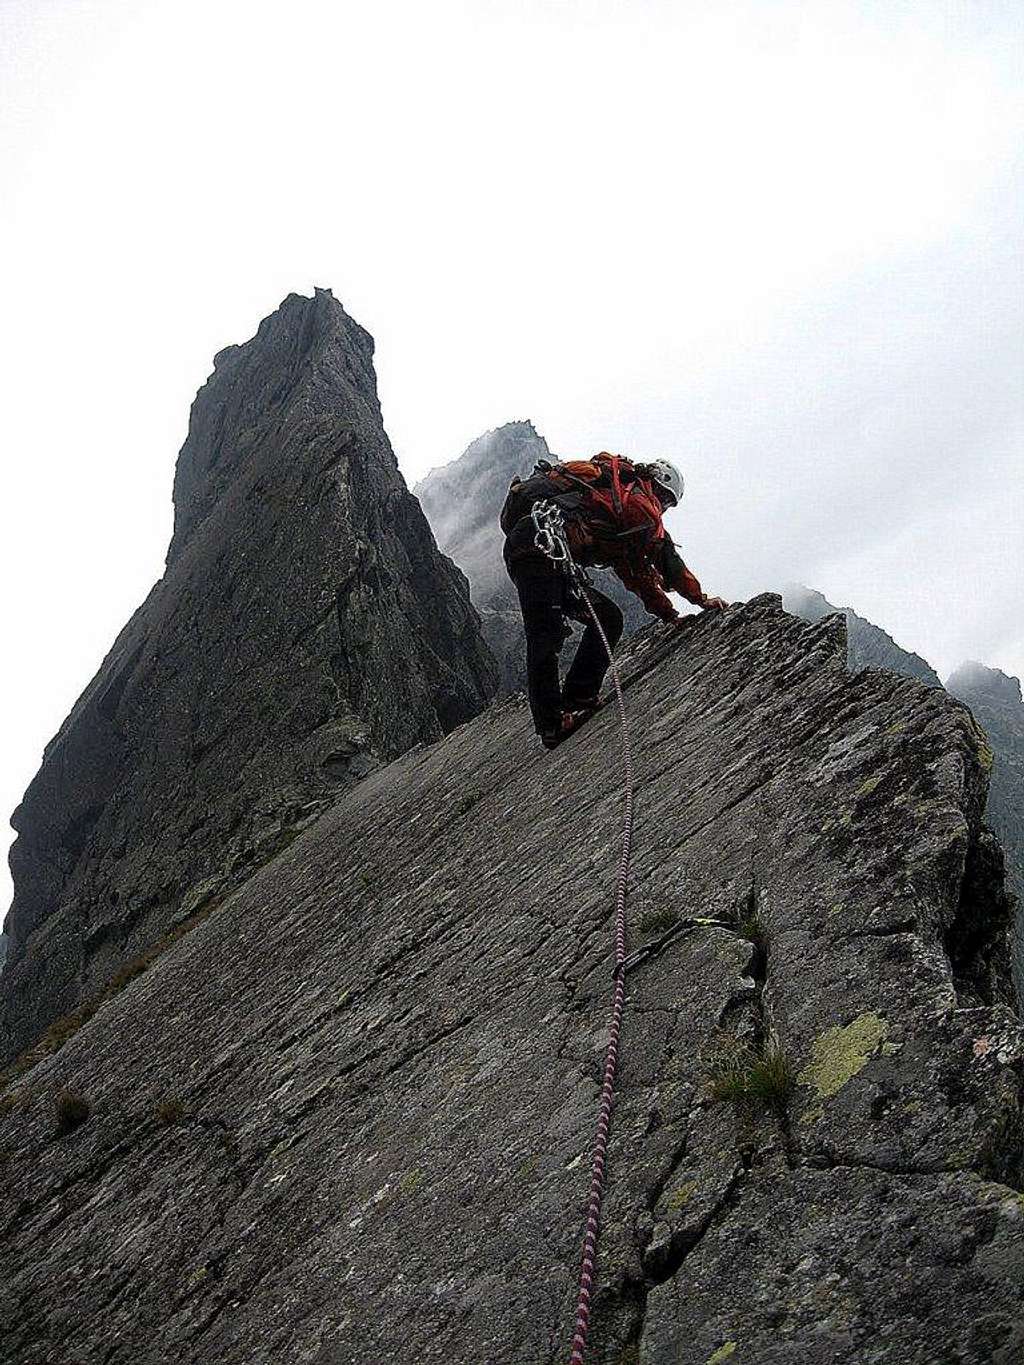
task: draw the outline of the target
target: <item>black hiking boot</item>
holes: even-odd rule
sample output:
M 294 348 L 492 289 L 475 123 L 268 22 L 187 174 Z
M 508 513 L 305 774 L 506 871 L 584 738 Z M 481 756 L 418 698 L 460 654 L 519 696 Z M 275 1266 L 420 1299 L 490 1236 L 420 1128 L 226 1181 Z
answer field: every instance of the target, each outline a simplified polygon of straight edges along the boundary
M 588 697 L 565 699 L 565 703 L 572 713 L 585 713 L 588 717 L 606 705 L 606 700 L 597 695 L 593 695 Z
M 589 716 L 590 712 L 574 711 L 563 711 L 557 726 L 540 732 L 541 742 L 546 749 L 553 750 L 573 733 L 576 728 Z
M 572 710 L 563 711 L 559 725 L 551 729 L 541 732 L 541 741 L 546 749 L 551 750 L 555 748 L 584 724 L 603 707 L 604 702 L 599 699 L 593 699 L 590 704 L 574 703 Z

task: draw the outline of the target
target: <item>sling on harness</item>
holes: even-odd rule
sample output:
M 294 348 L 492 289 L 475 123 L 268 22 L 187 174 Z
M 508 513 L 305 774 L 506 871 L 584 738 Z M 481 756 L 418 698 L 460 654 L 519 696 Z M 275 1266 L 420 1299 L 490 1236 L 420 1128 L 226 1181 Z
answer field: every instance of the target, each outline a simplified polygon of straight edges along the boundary
M 599 1110 L 599 1114 L 593 1150 L 591 1180 L 583 1245 L 576 1319 L 569 1365 L 583 1365 L 588 1335 L 604 1187 L 607 1147 L 613 1106 L 619 1041 L 625 997 L 626 939 L 626 913 L 634 808 L 634 776 L 631 743 L 620 675 L 606 634 L 586 592 L 586 576 L 573 559 L 566 537 L 561 509 L 551 501 L 540 501 L 531 510 L 535 531 L 535 546 L 577 581 L 595 626 L 607 651 L 620 721 L 624 783 L 624 818 L 615 907 L 614 991 Z

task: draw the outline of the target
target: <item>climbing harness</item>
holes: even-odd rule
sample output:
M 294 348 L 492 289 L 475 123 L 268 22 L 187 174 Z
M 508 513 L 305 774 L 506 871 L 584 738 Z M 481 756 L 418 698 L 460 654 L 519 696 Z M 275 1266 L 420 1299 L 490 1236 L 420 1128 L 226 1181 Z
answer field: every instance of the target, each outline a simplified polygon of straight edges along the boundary
M 626 953 L 626 911 L 634 809 L 634 778 L 631 742 L 620 676 L 609 641 L 586 590 L 589 579 L 574 560 L 569 547 L 562 510 L 552 502 L 541 500 L 530 509 L 535 529 L 535 545 L 575 581 L 607 653 L 620 721 L 624 783 L 624 819 L 615 903 L 614 994 L 592 1162 L 591 1181 L 584 1238 L 575 1328 L 569 1365 L 583 1365 L 589 1329 L 593 1285 L 595 1276 L 601 1211 L 605 1182 L 606 1155 L 613 1106 L 619 1041 L 625 999 Z

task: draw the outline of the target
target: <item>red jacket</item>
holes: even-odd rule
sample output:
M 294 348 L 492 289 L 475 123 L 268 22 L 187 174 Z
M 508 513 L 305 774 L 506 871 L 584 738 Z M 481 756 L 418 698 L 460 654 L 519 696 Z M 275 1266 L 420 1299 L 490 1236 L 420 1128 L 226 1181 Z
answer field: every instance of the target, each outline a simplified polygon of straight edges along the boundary
M 629 553 L 621 541 L 599 539 L 583 520 L 567 524 L 567 536 L 572 554 L 578 563 L 585 565 L 602 564 L 611 569 L 627 588 L 639 597 L 648 611 L 666 621 L 678 619 L 678 613 L 664 590 L 675 591 L 694 604 L 703 605 L 705 596 L 700 583 L 685 564 L 665 529 L 659 512 L 653 544 L 641 555 Z
M 626 504 L 628 514 L 617 514 L 615 500 L 604 499 L 600 519 L 588 517 L 585 508 L 566 525 L 570 549 L 577 562 L 585 566 L 599 564 L 609 567 L 630 591 L 639 597 L 649 612 L 667 621 L 678 619 L 678 614 L 664 589 L 675 591 L 696 605 L 703 605 L 705 596 L 699 582 L 686 566 L 664 527 L 662 505 L 650 479 L 633 478 Z M 592 462 L 571 462 L 563 466 L 569 473 L 584 476 L 595 467 Z M 596 460 L 611 462 L 612 457 L 600 456 Z M 630 537 L 639 526 L 643 534 Z
M 650 480 L 638 475 L 635 467 L 603 452 L 592 461 L 575 461 L 536 471 L 528 480 L 513 480 L 499 519 L 507 538 L 503 553 L 511 574 L 514 563 L 538 556 L 530 510 L 535 500 L 552 498 L 563 510 L 569 547 L 576 562 L 584 566 L 608 566 L 651 613 L 669 622 L 679 617 L 665 590 L 676 591 L 693 603 L 703 605 L 706 598 L 698 581 L 686 566 L 664 528 L 662 506 Z

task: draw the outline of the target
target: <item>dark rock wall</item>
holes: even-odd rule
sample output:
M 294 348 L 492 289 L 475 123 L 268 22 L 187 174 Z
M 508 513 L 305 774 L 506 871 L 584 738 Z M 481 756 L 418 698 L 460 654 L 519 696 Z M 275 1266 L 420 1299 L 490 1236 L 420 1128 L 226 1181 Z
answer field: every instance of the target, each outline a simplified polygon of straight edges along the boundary
M 1005 850 L 1009 885 L 1019 901 L 1014 950 L 1017 990 L 1024 995 L 1024 708 L 1019 680 L 992 668 L 973 662 L 962 665 L 947 679 L 947 690 L 967 704 L 986 733 L 991 751 L 990 759 L 992 767 L 986 817 Z
M 474 604 L 481 613 L 484 635 L 502 670 L 502 692 L 507 694 L 522 688 L 525 682 L 525 645 L 517 593 L 506 572 L 502 557 L 503 536 L 497 520 L 512 477 L 529 475 L 538 459 L 557 460 L 529 420 L 506 424 L 479 437 L 451 464 L 431 471 L 414 489 L 440 546 L 467 575 Z M 595 584 L 618 603 L 625 613 L 627 633 L 651 619 L 636 596 L 626 590 L 612 573 L 591 571 Z
M 968 704 L 987 735 L 992 772 L 985 817 L 1001 842 L 1006 857 L 1008 885 L 1017 902 L 1012 958 L 1016 991 L 1024 999 L 1024 715 L 1019 680 L 977 663 L 966 663 L 956 670 L 946 682 L 948 692 Z M 834 608 L 818 591 L 793 585 L 783 594 L 786 608 L 813 622 L 840 610 L 846 617 L 848 630 L 848 666 L 853 670 L 874 666 L 919 679 L 931 686 L 942 686 L 937 674 L 919 655 L 902 649 L 884 631 L 847 608 Z
M 622 814 L 616 715 L 609 708 L 552 756 L 536 749 L 526 708 L 516 700 L 372 774 L 71 1038 L 0 1097 L 0 1142 L 11 1199 L 2 1220 L 4 1359 L 16 1364 L 262 1365 L 282 1361 L 547 1365 L 567 1359 L 611 991 L 612 900 Z M 937 1365 L 1014 1365 L 1024 1350 L 1020 1023 L 1008 1001 L 1001 855 L 980 824 L 987 777 L 982 738 L 967 709 L 939 690 L 882 670 L 847 674 L 842 622 L 803 623 L 768 598 L 636 636 L 625 666 L 639 788 L 628 946 L 651 951 L 629 974 L 590 1365 Z M 795 1083 L 757 1101 L 716 1097 L 736 1061 L 783 1058 Z M 54 1103 L 67 1089 L 92 1106 L 88 1119 L 58 1137 Z
M 53 742 L 12 821 L 19 834 L 11 855 L 16 897 L 6 926 L 11 939 L 0 1002 L 0 1052 L 9 1053 L 31 1041 L 44 1025 L 96 990 L 121 964 L 202 899 L 235 883 L 350 784 L 419 741 L 433 740 L 479 711 L 496 689 L 496 671 L 461 573 L 438 552 L 425 517 L 403 482 L 382 425 L 372 363 L 372 340 L 330 295 L 318 290 L 312 299 L 292 294 L 247 343 L 218 353 L 213 374 L 197 396 L 174 480 L 175 524 L 165 575 L 130 621 Z

